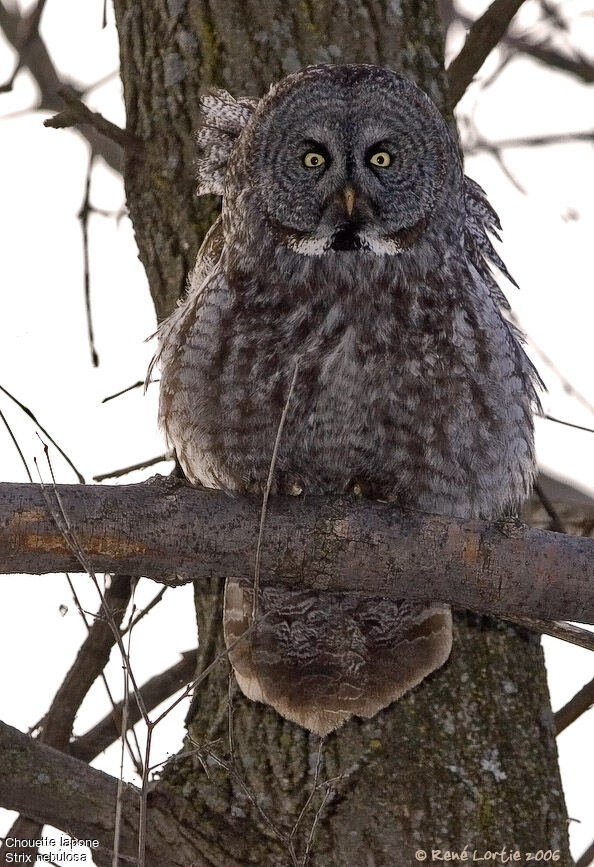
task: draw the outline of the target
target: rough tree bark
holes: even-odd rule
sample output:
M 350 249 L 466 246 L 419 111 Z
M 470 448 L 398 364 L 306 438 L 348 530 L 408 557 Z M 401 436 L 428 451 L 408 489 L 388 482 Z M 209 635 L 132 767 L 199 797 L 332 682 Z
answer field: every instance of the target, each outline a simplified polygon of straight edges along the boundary
M 289 589 L 359 592 L 396 598 L 436 599 L 486 614 L 594 623 L 594 540 L 527 527 L 514 517 L 492 522 L 445 517 L 353 497 L 277 496 L 271 500 L 263 535 L 258 535 L 263 503 L 255 496 L 230 497 L 223 491 L 194 488 L 179 479 L 156 477 L 146 483 L 126 486 L 42 485 L 0 483 L 0 574 L 96 571 L 148 577 L 175 586 L 195 579 L 198 587 L 210 578 L 222 580 L 229 575 L 251 579 L 258 549 L 261 568 L 260 584 L 281 582 Z
M 560 864 L 571 864 L 567 846 L 566 821 L 542 652 L 536 639 L 485 618 L 461 614 L 457 619 L 455 646 L 449 663 L 414 692 L 371 721 L 352 721 L 325 743 L 321 780 L 342 775 L 320 815 L 312 853 L 313 865 L 413 865 L 416 849 L 501 850 L 504 845 L 523 851 L 560 850 Z M 417 81 L 448 116 L 440 23 L 435 0 L 321 0 L 287 4 L 279 0 L 115 0 L 128 128 L 144 145 L 128 158 L 124 171 L 129 207 L 159 320 L 174 307 L 216 204 L 196 200 L 194 195 L 192 131 L 197 120 L 197 97 L 201 88 L 214 83 L 236 94 L 258 95 L 282 75 L 311 62 L 369 62 L 392 66 Z M 285 865 L 291 862 L 287 846 L 279 842 L 277 831 L 290 832 L 311 789 L 319 741 L 261 705 L 245 702 L 236 692 L 233 697 L 234 764 L 274 826 L 257 811 L 234 775 L 212 764 L 208 778 L 195 754 L 170 762 L 163 776 L 178 791 L 195 817 L 203 817 L 206 829 L 230 855 L 208 863 L 235 863 L 245 834 L 241 864 Z M 216 751 L 228 752 L 227 674 L 219 666 L 199 689 L 191 710 L 188 729 L 196 743 L 221 739 Z M 200 645 L 198 667 L 204 667 L 221 649 L 221 596 L 218 582 L 210 588 L 195 587 Z M 303 853 L 313 815 L 309 813 L 293 838 L 294 848 Z M 312 803 L 319 805 L 322 789 Z M 229 833 L 229 817 L 236 833 Z

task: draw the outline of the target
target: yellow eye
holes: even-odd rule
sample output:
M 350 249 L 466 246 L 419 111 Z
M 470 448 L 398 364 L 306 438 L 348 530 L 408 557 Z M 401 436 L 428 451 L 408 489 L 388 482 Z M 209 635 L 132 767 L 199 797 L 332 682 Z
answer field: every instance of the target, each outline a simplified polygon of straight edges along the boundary
M 381 152 L 374 153 L 369 159 L 370 164 L 377 166 L 382 168 L 387 167 L 391 164 L 391 157 L 389 153 L 384 151 L 379 151 Z
M 308 152 L 304 157 L 303 161 L 305 166 L 310 168 L 317 167 L 324 165 L 326 161 L 323 155 L 319 153 L 315 152 Z

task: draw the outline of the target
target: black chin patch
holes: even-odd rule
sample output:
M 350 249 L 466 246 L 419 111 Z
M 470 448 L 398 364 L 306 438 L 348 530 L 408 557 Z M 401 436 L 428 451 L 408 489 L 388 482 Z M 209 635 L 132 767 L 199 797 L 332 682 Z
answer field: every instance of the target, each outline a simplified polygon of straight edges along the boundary
M 361 248 L 362 244 L 357 232 L 357 226 L 349 224 L 337 231 L 332 238 L 331 249 L 337 251 L 346 251 L 355 250 Z

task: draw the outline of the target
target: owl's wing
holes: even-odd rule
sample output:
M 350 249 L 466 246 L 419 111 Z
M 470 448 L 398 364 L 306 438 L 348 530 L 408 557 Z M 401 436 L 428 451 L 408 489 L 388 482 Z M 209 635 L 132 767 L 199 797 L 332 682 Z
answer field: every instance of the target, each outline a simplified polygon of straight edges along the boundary
M 194 268 L 188 279 L 186 295 L 181 298 L 172 314 L 161 323 L 156 333 L 159 343 L 158 348 L 149 365 L 145 381 L 145 387 L 148 385 L 155 365 L 160 363 L 163 353 L 170 342 L 169 337 L 179 329 L 181 321 L 186 315 L 189 307 L 200 303 L 200 297 L 204 289 L 217 273 L 217 268 L 224 242 L 222 221 L 219 216 L 207 233 L 199 250 Z
M 216 89 L 205 94 L 200 98 L 201 123 L 197 131 L 196 138 L 199 154 L 196 164 L 198 183 L 197 191 L 199 195 L 211 193 L 223 195 L 226 167 L 236 140 L 253 114 L 260 100 L 245 97 L 236 99 L 223 89 Z
M 541 413 L 541 406 L 537 391 L 546 388 L 537 371 L 521 347 L 525 340 L 524 334 L 512 320 L 510 304 L 492 274 L 489 264 L 493 264 L 514 286 L 518 286 L 494 248 L 489 237 L 488 232 L 500 240 L 498 232 L 501 228 L 498 216 L 488 200 L 485 192 L 477 183 L 465 175 L 464 180 L 464 191 L 466 211 L 466 218 L 464 234 L 464 244 L 471 274 L 485 286 L 492 299 L 498 306 L 504 322 L 508 330 L 527 383 L 526 387 L 531 390 L 533 405 L 536 412 Z
M 509 303 L 493 276 L 488 263 L 495 265 L 499 270 L 513 285 L 518 286 L 491 243 L 488 233 L 500 240 L 498 231 L 502 228 L 497 214 L 490 204 L 484 191 L 477 182 L 465 176 L 464 181 L 464 191 L 466 211 L 466 219 L 464 233 L 464 244 L 468 258 L 478 272 L 492 297 L 501 309 L 508 311 L 510 307 Z

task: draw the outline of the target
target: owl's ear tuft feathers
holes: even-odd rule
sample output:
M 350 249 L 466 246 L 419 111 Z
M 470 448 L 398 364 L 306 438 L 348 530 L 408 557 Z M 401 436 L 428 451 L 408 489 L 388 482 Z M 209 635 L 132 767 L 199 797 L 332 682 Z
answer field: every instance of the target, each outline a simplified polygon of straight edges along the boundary
M 233 145 L 254 112 L 259 100 L 245 97 L 236 99 L 223 89 L 213 89 L 200 98 L 201 122 L 196 137 L 199 153 L 196 163 L 198 184 L 197 191 L 198 195 L 213 193 L 217 195 L 223 195 L 226 168 Z

